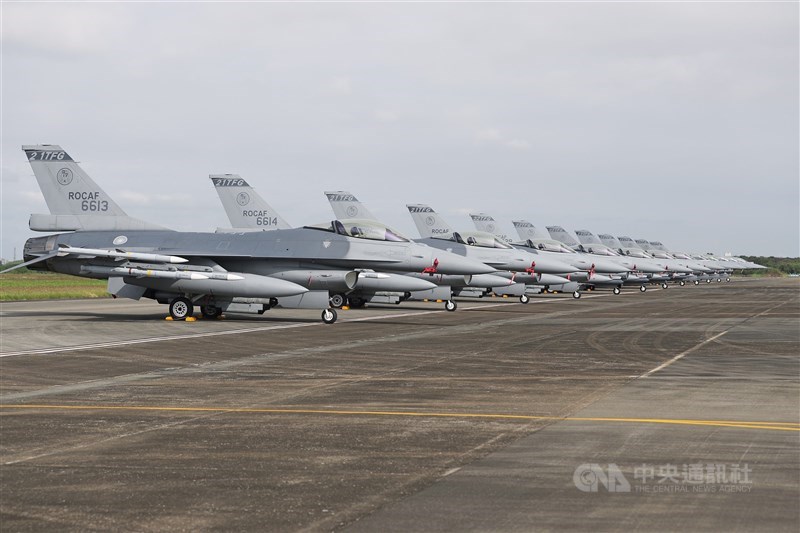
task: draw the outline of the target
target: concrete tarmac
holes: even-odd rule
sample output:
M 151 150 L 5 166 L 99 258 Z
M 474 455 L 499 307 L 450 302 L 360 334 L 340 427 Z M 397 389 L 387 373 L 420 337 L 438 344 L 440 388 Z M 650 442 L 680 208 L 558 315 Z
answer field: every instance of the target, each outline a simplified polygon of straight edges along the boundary
M 149 303 L 112 300 L 1 304 L 0 314 L 0 525 L 6 531 L 74 530 L 301 530 L 414 531 L 607 529 L 797 531 L 800 492 L 800 284 L 795 280 L 737 280 L 727 283 L 636 292 L 541 296 L 524 306 L 513 299 L 462 300 L 456 313 L 444 312 L 440 303 L 411 303 L 342 312 L 336 325 L 321 325 L 317 312 L 273 310 L 260 317 L 230 316 L 221 321 L 166 322 L 164 307 Z

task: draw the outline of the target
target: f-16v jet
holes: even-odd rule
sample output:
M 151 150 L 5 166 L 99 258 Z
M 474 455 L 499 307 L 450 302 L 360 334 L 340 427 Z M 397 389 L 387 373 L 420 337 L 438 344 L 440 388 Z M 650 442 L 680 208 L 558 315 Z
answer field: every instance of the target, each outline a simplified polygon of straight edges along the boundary
M 554 258 L 533 254 L 510 245 L 491 233 L 480 231 L 454 231 L 430 206 L 423 204 L 406 205 L 422 237 L 418 242 L 479 260 L 501 271 L 506 271 L 508 277 L 523 285 L 520 301 L 527 304 L 529 292 L 539 292 L 541 287 L 569 283 L 567 276 L 578 273 L 579 269 L 572 265 Z
M 258 231 L 268 231 L 276 229 L 287 229 L 291 227 L 280 215 L 257 191 L 237 174 L 209 175 L 234 229 L 218 228 L 217 232 Z M 367 303 L 381 303 L 398 304 L 409 297 L 411 292 L 429 290 L 436 287 L 435 283 L 406 274 L 379 272 L 369 269 L 359 269 L 357 282 L 353 288 L 344 288 L 339 292 L 331 290 L 330 303 L 333 308 L 340 308 L 347 304 L 353 307 L 362 307 Z M 359 224 L 354 236 L 360 238 L 369 238 L 370 232 L 394 239 L 403 238 L 399 233 L 385 226 L 371 222 L 369 225 Z M 347 226 L 353 227 L 346 218 L 338 221 L 347 230 Z
M 261 232 L 211 233 L 172 231 L 129 217 L 79 166 L 59 145 L 32 145 L 23 147 L 50 210 L 50 215 L 32 215 L 30 225 L 33 230 L 69 232 L 28 239 L 24 249 L 24 266 L 92 278 L 107 279 L 109 292 L 116 296 L 135 299 L 150 298 L 169 306 L 170 317 L 177 320 L 192 316 L 194 306 L 199 305 L 204 316 L 215 317 L 223 311 L 262 312 L 275 306 L 322 309 L 322 321 L 333 324 L 338 315 L 329 306 L 330 292 L 354 288 L 358 284 L 359 269 L 371 269 L 416 272 L 432 269 L 443 274 L 466 275 L 489 273 L 495 270 L 480 262 L 411 242 L 385 231 L 371 233 L 367 239 L 350 236 L 339 221 L 317 226 Z
M 580 298 L 582 289 L 606 286 L 612 287 L 614 293 L 619 295 L 622 282 L 620 277 L 631 270 L 611 261 L 604 257 L 593 257 L 586 254 L 580 254 L 562 242 L 548 237 L 540 233 L 529 221 L 512 221 L 522 241 L 512 243 L 513 247 L 544 259 L 554 260 L 571 265 L 577 271 L 568 276 L 569 283 L 561 284 L 554 284 L 550 288 L 567 292 L 572 292 L 574 298 Z M 482 213 L 471 215 L 473 222 L 478 230 L 492 231 L 497 238 L 509 239 L 501 234 L 494 219 L 489 215 Z M 617 279 L 611 276 L 618 275 Z
M 408 274 L 437 284 L 437 288 L 426 291 L 415 291 L 411 296 L 416 299 L 437 299 L 446 300 L 445 307 L 449 310 L 454 310 L 457 306 L 453 296 L 472 297 L 482 297 L 490 290 L 509 290 L 517 292 L 522 302 L 528 302 L 528 297 L 524 295 L 524 286 L 507 277 L 501 272 L 468 277 L 448 275 L 432 272 Z M 362 223 L 370 224 L 379 219 L 349 191 L 326 191 L 326 195 L 336 218 L 346 220 L 357 229 Z

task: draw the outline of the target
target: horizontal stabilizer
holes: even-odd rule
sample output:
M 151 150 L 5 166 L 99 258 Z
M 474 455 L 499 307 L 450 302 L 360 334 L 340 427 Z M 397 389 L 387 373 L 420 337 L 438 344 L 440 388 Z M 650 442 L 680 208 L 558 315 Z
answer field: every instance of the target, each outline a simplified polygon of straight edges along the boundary
M 77 215 L 31 214 L 29 221 L 29 228 L 33 231 L 47 232 L 60 231 L 122 231 L 145 230 L 166 230 L 167 228 L 125 215 L 119 216 Z
M 24 267 L 50 259 L 59 255 L 57 251 L 53 251 L 45 255 L 37 257 L 36 258 L 22 263 L 14 266 L 10 268 L 0 271 L 0 274 L 6 273 Z

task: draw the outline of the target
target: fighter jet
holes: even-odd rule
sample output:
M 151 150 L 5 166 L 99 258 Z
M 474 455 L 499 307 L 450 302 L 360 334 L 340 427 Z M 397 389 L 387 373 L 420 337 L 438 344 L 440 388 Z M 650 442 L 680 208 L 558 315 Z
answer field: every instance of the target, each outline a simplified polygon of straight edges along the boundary
M 277 229 L 287 229 L 291 227 L 281 216 L 257 191 L 238 175 L 232 174 L 213 174 L 209 176 L 234 229 L 218 228 L 217 232 L 262 231 L 269 231 Z M 370 269 L 358 269 L 358 279 L 354 287 L 347 291 L 337 292 L 331 291 L 330 303 L 333 308 L 340 308 L 348 304 L 354 307 L 362 307 L 367 303 L 381 303 L 398 304 L 409 297 L 412 292 L 429 290 L 436 287 L 435 283 L 409 275 L 377 271 Z M 398 232 L 385 228 L 393 235 L 398 236 Z M 343 219 L 342 224 L 346 227 L 348 222 Z M 363 235 L 367 231 L 363 229 L 358 235 Z
M 669 264 L 675 264 L 689 269 L 693 272 L 688 275 L 683 275 L 677 278 L 678 283 L 682 286 L 689 282 L 694 282 L 699 285 L 700 277 L 713 271 L 712 270 L 696 261 L 677 257 L 677 256 L 660 249 L 650 242 L 644 239 L 636 239 L 635 241 L 638 246 L 657 261 L 669 262 Z
M 600 287 L 612 287 L 614 294 L 619 294 L 622 284 L 621 277 L 628 269 L 610 261 L 604 257 L 592 257 L 587 254 L 580 254 L 563 243 L 559 241 L 545 237 L 530 223 L 526 221 L 513 221 L 514 225 L 522 241 L 511 243 L 516 248 L 538 256 L 544 259 L 555 259 L 560 262 L 569 264 L 578 271 L 569 276 L 570 283 L 549 288 L 572 293 L 574 298 L 580 298 L 582 290 Z M 492 231 L 497 238 L 509 239 L 501 233 L 493 217 L 484 213 L 470 215 L 477 230 Z
M 546 257 L 513 247 L 490 233 L 481 231 L 455 232 L 430 206 L 423 204 L 406 205 L 422 237 L 417 242 L 479 260 L 499 270 L 508 272 L 508 276 L 527 287 L 520 296 L 520 300 L 525 304 L 528 300 L 527 294 L 533 292 L 538 293 L 542 287 L 554 284 L 559 285 L 569 283 L 567 276 L 579 273 L 579 268 L 551 257 Z
M 610 247 L 602 243 L 600 239 L 588 230 L 576 230 L 575 234 L 580 243 L 577 248 L 580 251 L 596 255 L 607 256 L 611 260 L 631 269 L 633 272 L 624 278 L 624 285 L 638 286 L 641 292 L 646 292 L 648 283 L 653 283 L 668 279 L 663 267 L 648 259 L 633 259 L 622 255 Z
M 598 237 L 602 244 L 616 252 L 621 256 L 638 263 L 654 265 L 659 269 L 660 273 L 655 273 L 649 276 L 650 282 L 660 284 L 662 288 L 669 288 L 668 282 L 674 280 L 674 274 L 663 260 L 657 261 L 649 254 L 643 250 L 636 248 L 627 248 L 621 244 L 617 238 L 609 234 L 599 234 Z
M 620 253 L 630 257 L 643 257 L 651 260 L 657 264 L 665 268 L 666 272 L 669 276 L 669 281 L 673 281 L 677 282 L 688 279 L 690 275 L 694 274 L 694 270 L 683 265 L 674 259 L 655 258 L 640 246 L 632 239 L 626 236 L 618 236 L 618 240 L 621 245 Z M 661 287 L 666 288 L 670 285 L 664 280 Z
M 498 272 L 491 274 L 486 274 L 468 277 L 428 273 L 407 274 L 416 277 L 421 277 L 436 284 L 438 288 L 427 291 L 417 291 L 411 294 L 413 299 L 438 299 L 446 301 L 446 309 L 455 309 L 457 304 L 452 298 L 456 296 L 465 297 L 483 297 L 491 291 L 506 291 L 519 297 L 522 302 L 527 304 L 528 298 L 524 293 L 524 285 L 518 283 L 506 273 Z M 377 217 L 349 191 L 326 191 L 325 194 L 337 219 L 342 219 L 349 223 L 358 225 L 361 221 L 378 221 Z
M 275 306 L 322 309 L 323 323 L 336 322 L 336 311 L 329 307 L 330 291 L 352 290 L 357 284 L 360 269 L 370 269 L 415 272 L 429 271 L 458 275 L 485 274 L 495 270 L 480 262 L 411 242 L 375 225 L 365 234 L 355 237 L 338 221 L 295 229 L 277 229 L 269 232 L 211 233 L 171 231 L 131 218 L 101 189 L 59 145 L 32 145 L 23 147 L 50 210 L 50 215 L 32 215 L 30 225 L 33 230 L 69 232 L 28 239 L 25 245 L 23 266 L 79 276 L 108 280 L 108 290 L 112 295 L 134 299 L 149 298 L 168 305 L 171 319 L 182 320 L 192 316 L 194 305 L 200 305 L 203 316 L 214 317 L 224 311 L 261 313 Z

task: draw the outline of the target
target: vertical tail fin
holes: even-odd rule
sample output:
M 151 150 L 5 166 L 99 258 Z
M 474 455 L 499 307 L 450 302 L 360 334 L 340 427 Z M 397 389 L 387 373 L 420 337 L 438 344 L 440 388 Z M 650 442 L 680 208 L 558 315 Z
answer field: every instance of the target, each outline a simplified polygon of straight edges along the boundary
M 650 243 L 654 249 L 665 252 L 666 252 L 670 251 L 659 241 L 651 241 Z
M 378 220 L 353 194 L 348 191 L 326 191 L 325 193 L 337 219 L 357 219 Z
M 240 229 L 272 230 L 277 229 L 289 229 L 290 225 L 243 179 L 239 175 L 231 174 L 215 174 L 209 176 L 213 184 L 233 228 Z
M 638 248 L 637 244 L 630 237 L 624 236 L 619 236 L 618 239 L 622 246 L 622 247 L 627 248 Z
M 524 241 L 543 238 L 547 238 L 533 224 L 525 220 L 514 220 L 512 222 L 521 240 Z
M 570 247 L 577 246 L 580 244 L 562 227 L 560 226 L 546 226 L 547 230 L 552 238 L 565 244 Z
M 638 247 L 646 251 L 652 250 L 653 248 L 649 241 L 642 239 L 636 239 L 635 242 L 640 246 Z
M 585 245 L 592 244 L 602 244 L 600 240 L 594 234 L 587 230 L 576 230 L 575 233 L 580 243 Z
M 84 172 L 80 166 L 59 145 L 24 145 L 22 147 L 31 166 L 51 215 L 31 214 L 30 227 L 35 231 L 151 229 L 165 229 L 160 226 L 148 223 L 128 216 L 120 206 Z
M 412 218 L 416 225 L 421 237 L 424 238 L 436 237 L 437 238 L 448 239 L 452 237 L 453 232 L 449 225 L 429 206 L 422 204 L 409 204 L 407 206 Z
M 600 234 L 599 237 L 601 243 L 615 250 L 622 248 L 621 244 L 613 235 L 609 234 Z
M 511 242 L 512 240 L 509 236 L 503 233 L 498 227 L 494 219 L 490 215 L 483 213 L 471 214 L 470 215 L 477 230 L 483 232 L 490 233 L 504 242 Z

